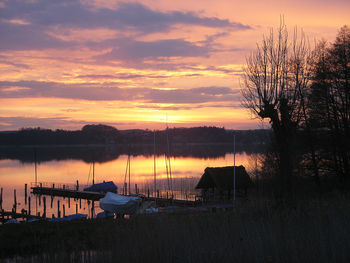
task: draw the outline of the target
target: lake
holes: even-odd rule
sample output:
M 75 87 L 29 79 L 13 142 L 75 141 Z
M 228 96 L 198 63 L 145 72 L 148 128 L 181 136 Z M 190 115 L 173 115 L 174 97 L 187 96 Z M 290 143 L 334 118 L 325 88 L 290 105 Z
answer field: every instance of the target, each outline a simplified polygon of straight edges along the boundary
M 156 184 L 161 196 L 165 197 L 173 192 L 176 199 L 193 199 L 196 193 L 194 189 L 206 167 L 233 166 L 234 156 L 232 152 L 206 155 L 199 152 L 185 157 L 180 153 L 170 158 L 171 166 L 167 168 L 165 155 L 157 153 L 156 162 Z M 79 181 L 80 189 L 92 184 L 93 174 L 93 162 L 80 157 L 68 156 L 64 160 L 53 157 L 48 159 L 46 154 L 37 159 L 37 183 L 41 182 L 45 185 L 63 186 L 73 188 L 77 180 Z M 14 203 L 14 190 L 16 190 L 17 210 L 28 209 L 28 204 L 25 204 L 24 185 L 28 184 L 28 193 L 35 180 L 35 163 L 28 156 L 20 157 L 10 154 L 0 160 L 0 186 L 3 190 L 3 209 L 10 212 Z M 95 183 L 106 181 L 113 181 L 118 187 L 118 192 L 122 194 L 124 182 L 129 183 L 129 177 L 126 173 L 128 154 L 119 153 L 106 156 L 95 156 L 98 161 L 94 162 L 94 177 Z M 139 153 L 130 156 L 130 184 L 131 192 L 135 192 L 135 183 L 140 192 L 145 194 L 149 191 L 153 197 L 154 181 L 154 158 L 148 151 L 146 153 Z M 56 197 L 52 200 L 48 195 L 47 200 L 47 216 L 57 215 L 57 205 L 59 200 L 61 211 L 65 205 L 65 215 L 76 213 L 77 208 L 79 213 L 85 213 L 92 217 L 91 202 L 84 200 L 78 200 Z M 249 173 L 251 166 L 250 162 L 255 158 L 253 153 L 238 152 L 236 156 L 236 165 L 244 165 Z M 42 197 L 31 195 L 31 207 L 32 215 L 43 211 Z M 99 212 L 98 201 L 94 203 L 94 213 Z M 37 149 L 38 155 L 45 151 Z M 92 150 L 88 148 L 85 153 Z

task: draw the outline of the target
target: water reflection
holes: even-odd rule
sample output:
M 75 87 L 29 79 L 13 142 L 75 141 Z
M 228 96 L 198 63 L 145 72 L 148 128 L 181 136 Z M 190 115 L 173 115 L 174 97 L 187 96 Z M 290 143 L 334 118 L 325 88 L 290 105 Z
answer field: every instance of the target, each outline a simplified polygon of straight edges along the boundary
M 94 161 L 100 163 L 112 161 L 119 158 L 121 156 L 131 154 L 134 156 L 153 156 L 154 150 L 151 144 L 136 144 L 134 145 L 87 146 L 34 146 L 12 147 L 1 147 L 0 156 L 0 160 L 5 160 L 9 159 L 14 160 L 19 160 L 24 163 L 32 163 L 36 159 L 39 163 L 44 162 L 57 160 L 57 161 L 70 159 L 71 160 L 81 160 L 87 163 L 90 163 Z M 170 150 L 171 155 L 175 157 L 189 157 L 209 159 L 226 157 L 224 156 L 228 153 L 232 153 L 233 149 L 233 145 L 224 143 L 222 144 L 187 144 L 175 144 L 171 145 Z M 265 146 L 261 145 L 256 145 L 242 148 L 239 144 L 236 149 L 238 153 L 243 151 L 249 154 L 262 152 Z M 156 145 L 156 154 L 159 156 L 163 155 L 169 151 L 166 145 Z
M 173 191 L 176 199 L 192 199 L 196 193 L 194 189 L 205 168 L 210 167 L 226 166 L 233 165 L 233 153 L 227 153 L 222 156 L 211 158 L 201 158 L 178 156 L 173 156 L 170 158 L 171 162 L 172 178 L 171 184 L 169 182 L 169 175 L 166 171 L 166 164 L 164 155 L 160 155 L 156 157 L 157 177 L 157 188 L 160 192 L 159 195 L 165 197 Z M 35 179 L 35 175 L 34 164 L 20 160 L 5 159 L 0 161 L 0 187 L 3 188 L 3 209 L 10 211 L 14 203 L 14 191 L 16 188 L 17 212 L 24 208 L 28 210 L 29 204 L 25 204 L 24 184 L 28 184 L 28 191 L 29 193 L 31 184 Z M 77 179 L 81 188 L 92 183 L 91 167 L 91 163 L 84 160 L 67 159 L 69 160 L 54 160 L 38 163 L 37 170 L 38 182 L 50 184 L 65 184 L 66 187 L 75 187 Z M 153 196 L 154 182 L 154 175 L 153 156 L 149 155 L 138 155 L 136 156 L 131 156 L 130 165 L 130 181 L 131 191 L 135 192 L 136 185 L 139 192 Z M 48 217 L 57 216 L 59 210 L 63 216 L 63 205 L 66 216 L 77 212 L 91 215 L 100 212 L 99 208 L 92 209 L 93 205 L 98 206 L 98 202 L 93 203 L 86 200 L 79 200 L 71 198 L 52 197 L 46 196 L 46 213 Z M 95 183 L 106 181 L 113 181 L 118 187 L 120 193 L 122 193 L 125 179 L 125 172 L 128 156 L 125 154 L 105 162 L 95 163 Z M 31 199 L 30 202 L 32 214 L 43 213 L 43 197 L 30 195 Z M 249 159 L 252 154 L 242 153 L 236 154 L 236 165 L 243 165 L 249 169 Z M 172 189 L 168 186 L 173 185 Z

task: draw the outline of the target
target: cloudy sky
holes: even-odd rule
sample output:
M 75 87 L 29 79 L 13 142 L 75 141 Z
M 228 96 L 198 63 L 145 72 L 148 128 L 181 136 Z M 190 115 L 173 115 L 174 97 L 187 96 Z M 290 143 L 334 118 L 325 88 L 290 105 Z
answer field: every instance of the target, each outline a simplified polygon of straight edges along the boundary
M 311 43 L 322 38 L 332 42 L 340 27 L 346 24 L 350 25 L 350 0 L 269 0 L 265 1 L 251 0 L 242 1 L 222 0 L 150 0 L 130 1 L 108 0 L 0 0 L 0 130 L 10 130 L 26 127 L 77 129 L 88 123 L 102 123 L 115 126 L 119 129 L 140 128 L 164 128 L 167 119 L 171 127 L 183 127 L 210 125 L 239 129 L 258 128 L 262 125 L 259 121 L 251 119 L 249 112 L 241 107 L 240 80 L 245 59 L 271 27 L 278 27 L 282 14 L 289 28 L 296 26 L 303 29 Z

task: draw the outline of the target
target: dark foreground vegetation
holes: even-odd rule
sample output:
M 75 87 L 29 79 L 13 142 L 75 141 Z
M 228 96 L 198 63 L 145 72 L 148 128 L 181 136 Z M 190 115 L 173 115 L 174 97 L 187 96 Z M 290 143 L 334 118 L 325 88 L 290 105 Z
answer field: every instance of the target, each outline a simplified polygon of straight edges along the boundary
M 248 201 L 238 204 L 236 212 L 196 213 L 188 214 L 184 213 L 142 216 L 121 220 L 90 220 L 74 222 L 63 222 L 59 223 L 39 222 L 30 224 L 10 225 L 0 225 L 0 262 L 188 262 L 350 262 L 350 209 L 349 196 L 344 196 L 338 193 L 329 193 L 326 199 L 317 198 L 302 200 L 287 208 L 276 207 L 272 204 L 260 201 Z

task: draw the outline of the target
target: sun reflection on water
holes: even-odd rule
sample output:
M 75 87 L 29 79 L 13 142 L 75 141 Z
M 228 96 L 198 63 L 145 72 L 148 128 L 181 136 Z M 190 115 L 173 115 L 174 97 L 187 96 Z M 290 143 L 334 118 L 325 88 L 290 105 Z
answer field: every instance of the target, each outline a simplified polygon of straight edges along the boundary
M 161 155 L 156 157 L 156 185 L 160 197 L 170 197 L 173 192 L 174 198 L 183 199 L 193 199 L 196 192 L 194 188 L 198 182 L 206 167 L 216 167 L 233 165 L 233 154 L 226 154 L 225 156 L 214 158 L 176 157 L 170 157 L 171 166 L 167 168 L 172 173 L 167 173 L 165 156 Z M 17 212 L 23 208 L 28 209 L 28 203 L 25 204 L 24 184 L 28 184 L 28 194 L 31 198 L 31 210 L 33 215 L 43 211 L 43 196 L 40 197 L 30 194 L 30 187 L 35 180 L 35 173 L 34 164 L 28 163 L 23 163 L 17 160 L 0 160 L 0 187 L 3 188 L 3 202 L 2 207 L 7 211 L 11 211 L 14 203 L 14 190 L 16 190 L 17 208 Z M 80 189 L 92 183 L 93 172 L 92 171 L 92 164 L 79 160 L 64 160 L 62 161 L 54 161 L 42 162 L 37 165 L 37 172 L 38 182 L 48 185 L 55 183 L 56 187 L 64 184 L 66 188 L 73 187 L 78 180 Z M 131 156 L 130 163 L 130 184 L 131 192 L 135 192 L 137 188 L 140 193 L 154 195 L 154 161 L 153 156 L 143 156 Z M 118 192 L 122 194 L 124 182 L 129 183 L 129 178 L 126 167 L 128 155 L 121 155 L 116 159 L 102 163 L 95 163 L 94 168 L 94 177 L 95 183 L 106 181 L 113 181 L 118 187 Z M 62 217 L 64 205 L 65 215 L 73 214 L 77 212 L 88 214 L 90 217 L 92 212 L 97 214 L 100 210 L 98 202 L 94 202 L 95 210 L 91 212 L 92 202 L 85 200 L 76 200 L 73 198 L 66 198 L 46 196 L 47 217 L 57 216 L 59 204 Z M 238 153 L 236 156 L 236 165 L 243 165 L 249 169 L 249 155 L 245 153 Z

